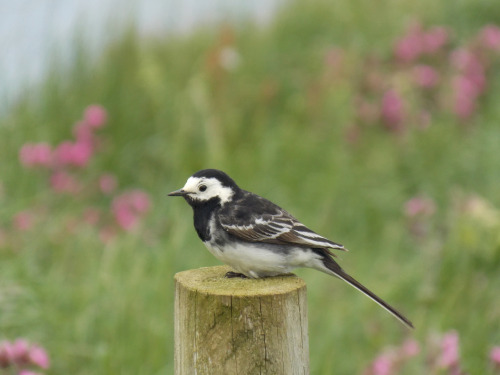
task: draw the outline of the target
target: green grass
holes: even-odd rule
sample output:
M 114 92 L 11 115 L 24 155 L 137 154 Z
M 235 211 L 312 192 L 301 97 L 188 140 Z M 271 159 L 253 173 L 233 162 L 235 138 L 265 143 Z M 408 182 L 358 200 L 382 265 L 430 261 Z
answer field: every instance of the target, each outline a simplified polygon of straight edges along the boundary
M 182 186 L 189 175 L 202 168 L 222 168 L 243 187 L 275 201 L 320 233 L 351 249 L 339 261 L 349 273 L 406 313 L 418 327 L 411 333 L 368 299 L 337 280 L 310 270 L 296 271 L 308 284 L 312 374 L 359 374 L 384 347 L 399 344 L 409 335 L 424 343 L 430 334 L 455 329 L 460 333 L 463 366 L 470 374 L 486 373 L 488 348 L 500 344 L 500 291 L 498 222 L 491 227 L 465 215 L 458 207 L 467 195 L 475 193 L 499 208 L 500 127 L 498 59 L 492 67 L 487 95 L 482 96 L 477 115 L 464 126 L 451 116 L 439 112 L 428 129 L 420 131 L 412 127 L 403 137 L 390 133 L 377 124 L 361 128 L 362 134 L 356 143 L 346 141 L 346 129 L 355 121 L 353 104 L 368 56 L 377 55 L 390 71 L 391 45 L 414 15 L 426 24 L 445 24 L 457 32 L 456 44 L 472 36 L 484 23 L 500 23 L 500 12 L 487 1 L 454 2 L 383 2 L 379 6 L 367 1 L 296 3 L 289 4 L 268 27 L 260 28 L 248 23 L 234 29 L 226 27 L 196 31 L 191 35 L 142 40 L 131 30 L 93 62 L 80 47 L 70 68 L 55 67 L 41 86 L 30 91 L 0 120 L 0 207 L 0 226 L 9 238 L 0 250 L 0 339 L 28 338 L 46 347 L 52 359 L 51 374 L 168 374 L 173 372 L 173 273 L 191 268 L 218 264 L 196 237 L 191 221 L 191 210 L 183 201 L 166 198 L 166 193 Z M 83 225 L 71 231 L 69 223 L 88 206 L 109 207 L 109 199 L 96 194 L 72 198 L 50 192 L 44 173 L 21 168 L 17 154 L 23 143 L 45 141 L 54 144 L 70 137 L 72 125 L 89 103 L 100 103 L 109 111 L 110 121 L 101 133 L 104 140 L 101 152 L 81 175 L 91 184 L 102 171 L 116 174 L 121 189 L 138 187 L 150 193 L 154 207 L 137 232 L 122 234 L 105 246 L 98 238 L 98 229 Z M 403 210 L 404 202 L 419 193 L 434 198 L 438 211 L 428 220 L 429 234 L 420 240 L 411 237 Z M 346 50 L 347 69 L 333 80 L 325 75 L 324 54 L 334 45 Z M 35 206 L 42 218 L 33 230 L 19 234 L 11 226 L 12 215 Z M 240 56 L 240 66 L 227 72 L 214 62 L 214 53 L 230 39 Z M 412 374 L 425 373 L 423 358 Z

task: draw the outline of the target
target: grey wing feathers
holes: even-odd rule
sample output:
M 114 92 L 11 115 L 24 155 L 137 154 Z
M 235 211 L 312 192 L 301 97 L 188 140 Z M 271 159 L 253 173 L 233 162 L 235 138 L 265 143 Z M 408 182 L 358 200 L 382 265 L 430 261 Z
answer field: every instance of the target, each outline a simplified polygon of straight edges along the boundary
M 316 248 L 332 248 L 341 250 L 345 250 L 342 245 L 329 240 L 312 231 L 287 212 L 279 207 L 261 197 L 252 196 L 252 209 L 253 215 L 242 215 L 245 210 L 230 212 L 221 212 L 219 219 L 222 226 L 227 232 L 241 239 L 252 242 L 262 242 L 278 244 L 286 244 Z

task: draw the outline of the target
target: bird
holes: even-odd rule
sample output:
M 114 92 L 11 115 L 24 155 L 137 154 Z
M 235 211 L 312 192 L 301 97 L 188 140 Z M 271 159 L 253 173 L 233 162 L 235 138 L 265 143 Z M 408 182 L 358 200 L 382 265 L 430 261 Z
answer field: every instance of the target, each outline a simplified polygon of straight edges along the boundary
M 412 322 L 397 310 L 343 270 L 334 259 L 336 256 L 332 250 L 347 251 L 345 247 L 322 236 L 307 227 L 285 210 L 272 202 L 258 195 L 240 188 L 233 179 L 224 172 L 216 169 L 203 169 L 190 176 L 183 187 L 168 194 L 168 196 L 182 196 L 193 209 L 194 227 L 200 239 L 211 253 L 218 259 L 233 269 L 224 275 L 229 278 L 236 277 L 257 279 L 287 274 L 298 267 L 311 268 L 336 277 L 346 282 L 370 298 L 409 328 L 414 328 Z

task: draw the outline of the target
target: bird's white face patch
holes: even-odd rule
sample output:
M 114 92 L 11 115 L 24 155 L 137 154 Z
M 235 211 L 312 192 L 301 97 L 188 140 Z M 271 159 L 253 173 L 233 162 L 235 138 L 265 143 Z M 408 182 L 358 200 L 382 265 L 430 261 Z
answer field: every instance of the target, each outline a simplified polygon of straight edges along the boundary
M 227 186 L 223 186 L 219 180 L 215 178 L 194 177 L 190 177 L 187 181 L 185 186 L 181 189 L 189 193 L 189 198 L 199 201 L 207 201 L 215 197 L 219 197 L 222 205 L 227 202 L 230 201 L 234 193 L 233 189 Z

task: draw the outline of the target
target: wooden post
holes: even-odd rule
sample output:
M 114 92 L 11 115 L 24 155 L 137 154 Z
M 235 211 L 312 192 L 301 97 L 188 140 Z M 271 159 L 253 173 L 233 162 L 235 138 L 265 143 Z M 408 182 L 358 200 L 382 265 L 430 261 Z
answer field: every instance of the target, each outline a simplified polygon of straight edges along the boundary
M 309 375 L 309 358 L 306 286 L 303 280 L 293 275 L 261 279 L 224 278 L 225 273 L 231 269 L 225 265 L 180 272 L 175 275 L 175 375 L 220 375 L 224 374 L 239 375 Z

